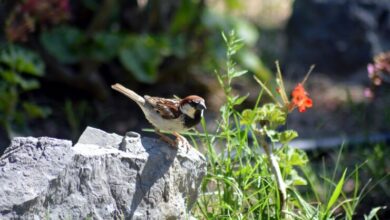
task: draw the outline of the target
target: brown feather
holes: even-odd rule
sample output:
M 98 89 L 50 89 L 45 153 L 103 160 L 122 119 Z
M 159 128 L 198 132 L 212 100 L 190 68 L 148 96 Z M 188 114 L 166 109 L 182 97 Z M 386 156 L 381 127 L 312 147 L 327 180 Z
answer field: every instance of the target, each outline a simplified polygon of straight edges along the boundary
M 144 96 L 145 99 L 148 104 L 152 106 L 154 110 L 160 114 L 162 118 L 167 119 L 173 119 L 178 118 L 181 114 L 179 107 L 180 103 L 180 100 L 176 99 L 168 99 L 157 97 Z

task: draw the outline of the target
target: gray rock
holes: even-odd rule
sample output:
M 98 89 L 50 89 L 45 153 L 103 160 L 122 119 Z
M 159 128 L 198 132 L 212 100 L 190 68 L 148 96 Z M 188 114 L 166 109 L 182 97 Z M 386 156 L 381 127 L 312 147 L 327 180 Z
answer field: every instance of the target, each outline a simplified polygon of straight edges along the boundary
M 367 63 L 372 61 L 373 55 L 390 49 L 390 1 L 386 0 L 300 0 L 294 2 L 293 9 L 293 13 L 287 25 L 287 60 L 288 66 L 285 70 L 299 72 L 304 75 L 311 64 L 316 64 L 316 71 L 330 73 L 354 73 L 355 71 L 366 67 Z
M 82 134 L 79 139 L 77 143 L 80 144 L 91 144 L 106 148 L 118 147 L 119 145 L 122 141 L 123 137 L 114 133 L 109 134 L 99 129 L 91 127 L 88 126 Z
M 29 137 L 25 138 L 15 138 L 0 159 L 0 219 L 141 219 L 190 219 L 189 211 L 195 202 L 201 181 L 206 171 L 206 162 L 204 157 L 187 143 L 183 143 L 178 149 L 174 149 L 159 140 L 148 138 L 141 138 L 138 133 L 128 132 L 125 137 L 114 134 L 109 134 L 96 128 L 87 128 L 73 148 L 70 141 L 44 137 L 38 138 Z

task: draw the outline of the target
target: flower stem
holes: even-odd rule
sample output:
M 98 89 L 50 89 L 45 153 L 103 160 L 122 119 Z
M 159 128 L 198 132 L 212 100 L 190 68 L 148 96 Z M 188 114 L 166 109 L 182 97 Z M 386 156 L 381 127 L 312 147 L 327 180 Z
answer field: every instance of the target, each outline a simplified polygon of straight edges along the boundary
M 283 179 L 279 165 L 277 159 L 268 143 L 262 139 L 262 143 L 261 144 L 264 150 L 267 155 L 271 168 L 271 170 L 275 176 L 279 193 L 280 194 L 280 198 L 281 214 L 282 218 L 284 218 L 284 216 L 287 211 L 287 207 L 286 202 L 287 198 L 286 185 Z

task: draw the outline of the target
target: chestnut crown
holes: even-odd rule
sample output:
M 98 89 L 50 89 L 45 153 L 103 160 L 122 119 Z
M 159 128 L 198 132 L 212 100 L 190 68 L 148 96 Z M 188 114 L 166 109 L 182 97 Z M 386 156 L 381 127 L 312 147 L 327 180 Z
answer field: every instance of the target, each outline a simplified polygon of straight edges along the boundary
M 200 97 L 195 95 L 190 95 L 192 96 L 188 96 L 181 100 L 180 105 L 180 111 L 184 112 L 183 113 L 191 118 L 194 118 L 196 113 L 199 112 L 201 115 L 202 117 L 203 113 L 203 112 L 206 108 L 205 101 L 204 99 Z

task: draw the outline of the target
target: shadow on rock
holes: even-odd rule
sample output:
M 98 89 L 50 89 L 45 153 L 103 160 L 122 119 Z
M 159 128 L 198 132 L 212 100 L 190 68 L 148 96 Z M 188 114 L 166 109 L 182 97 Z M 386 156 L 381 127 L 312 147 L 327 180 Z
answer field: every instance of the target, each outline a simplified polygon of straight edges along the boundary
M 151 208 L 154 206 L 153 202 L 159 199 L 157 198 L 152 198 L 154 194 L 150 192 L 152 186 L 158 182 L 160 183 L 159 186 L 164 186 L 165 184 L 164 174 L 166 174 L 173 163 L 178 151 L 177 149 L 164 149 L 160 146 L 150 146 L 150 144 L 151 143 L 145 143 L 142 141 L 142 146 L 149 146 L 144 148 L 148 154 L 147 160 L 142 169 L 137 175 L 136 184 L 134 195 L 131 204 L 130 214 L 130 218 L 132 218 L 136 209 L 137 209 L 143 199 L 147 198 L 150 203 L 148 204 L 152 206 Z M 164 189 L 158 188 L 163 191 L 164 193 Z M 156 148 L 160 148 L 160 150 L 156 150 Z

